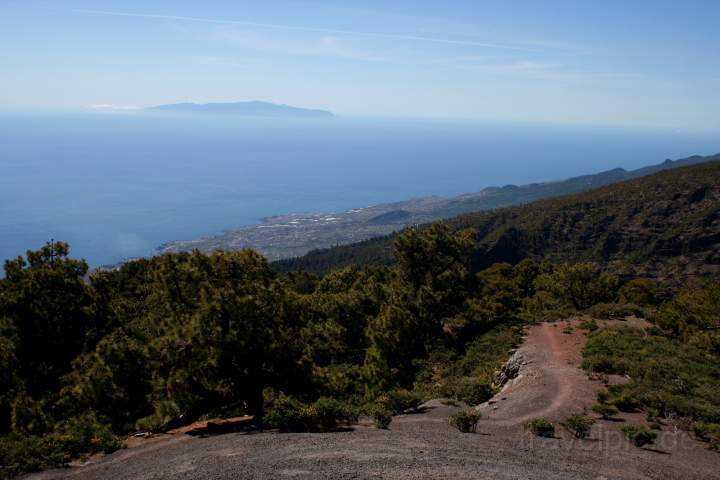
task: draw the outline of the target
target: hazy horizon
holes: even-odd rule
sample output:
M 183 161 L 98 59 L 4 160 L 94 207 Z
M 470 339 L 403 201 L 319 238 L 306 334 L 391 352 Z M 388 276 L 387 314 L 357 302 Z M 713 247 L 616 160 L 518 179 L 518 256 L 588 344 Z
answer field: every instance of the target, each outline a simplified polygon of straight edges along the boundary
M 336 212 L 369 205 L 431 195 L 451 196 L 480 190 L 484 187 L 557 180 L 619 167 L 631 169 L 696 154 L 714 154 L 720 150 L 714 135 L 695 135 L 652 130 L 530 125 L 503 125 L 473 122 L 336 118 L 304 120 L 205 115 L 57 114 L 0 115 L 0 145 L 0 260 L 14 257 L 53 238 L 70 242 L 75 255 L 87 258 L 93 266 L 114 263 L 128 257 L 151 255 L 163 242 L 199 238 L 258 221 L 262 217 L 287 213 Z
M 71 0 L 60 5 L 33 1 L 0 1 L 0 111 L 79 111 L 99 106 L 121 110 L 186 101 L 200 103 L 256 100 L 331 111 L 342 116 L 405 118 L 456 118 L 495 122 L 616 126 L 693 131 L 720 131 L 719 65 L 716 59 L 720 37 L 715 21 L 720 17 L 720 4 L 712 1 L 612 1 L 595 4 L 561 1 L 547 5 L 525 0 L 497 4 L 465 0 L 439 4 L 435 2 L 357 2 L 321 1 L 300 3 L 276 1 L 252 4 L 221 1 L 208 4 L 162 1 L 92 2 L 88 0 Z

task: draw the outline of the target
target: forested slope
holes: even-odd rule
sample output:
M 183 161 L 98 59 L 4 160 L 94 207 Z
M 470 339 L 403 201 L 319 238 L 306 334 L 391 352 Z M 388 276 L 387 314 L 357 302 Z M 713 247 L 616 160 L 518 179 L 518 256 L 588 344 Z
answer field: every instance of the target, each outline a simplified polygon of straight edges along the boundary
M 702 276 L 718 270 L 720 263 L 720 161 L 676 169 L 570 196 L 539 201 L 522 206 L 457 216 L 445 222 L 454 230 L 470 228 L 475 232 L 473 264 L 475 270 L 503 261 L 516 263 L 524 258 L 564 261 L 592 261 L 608 265 L 623 274 L 647 276 L 660 279 Z M 391 245 L 396 234 L 360 243 L 312 252 L 303 257 L 273 263 L 279 271 L 298 270 L 321 272 L 348 265 L 392 264 Z

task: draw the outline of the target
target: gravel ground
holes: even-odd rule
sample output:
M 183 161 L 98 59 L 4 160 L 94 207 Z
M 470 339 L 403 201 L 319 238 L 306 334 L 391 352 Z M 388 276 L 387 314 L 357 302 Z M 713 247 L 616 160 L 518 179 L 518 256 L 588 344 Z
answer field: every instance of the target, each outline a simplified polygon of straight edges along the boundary
M 523 430 L 525 419 L 541 416 L 559 419 L 593 403 L 598 387 L 577 366 L 584 339 L 583 333 L 562 334 L 563 325 L 543 324 L 530 329 L 520 352 L 526 362 L 517 379 L 495 398 L 493 403 L 481 407 L 484 417 L 476 434 L 462 434 L 448 426 L 447 417 L 459 408 L 429 401 L 425 413 L 395 417 L 389 431 L 374 429 L 367 420 L 344 432 L 309 434 L 281 434 L 274 432 L 240 432 L 208 436 L 180 434 L 159 436 L 142 442 L 139 446 L 94 459 L 86 465 L 29 475 L 33 480 L 50 479 L 105 480 L 124 479 L 265 479 L 286 478 L 309 479 L 578 479 L 720 479 L 720 453 L 708 451 L 705 446 L 669 426 L 663 429 L 653 449 L 637 449 L 621 437 L 618 422 L 597 422 L 589 440 L 575 440 L 559 428 L 557 438 L 535 438 Z M 642 422 L 642 415 L 626 416 L 625 420 Z

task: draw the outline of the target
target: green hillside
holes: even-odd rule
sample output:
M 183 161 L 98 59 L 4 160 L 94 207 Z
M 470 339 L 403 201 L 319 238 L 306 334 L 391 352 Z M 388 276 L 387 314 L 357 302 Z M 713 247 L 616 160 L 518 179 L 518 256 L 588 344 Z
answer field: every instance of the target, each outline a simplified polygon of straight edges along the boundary
M 607 265 L 620 273 L 679 281 L 683 278 L 704 275 L 717 271 L 720 265 L 720 161 L 676 169 L 570 196 L 543 200 L 522 206 L 462 215 L 445 221 L 454 230 L 469 228 L 475 231 L 474 270 L 478 270 L 498 262 L 516 263 L 523 259 L 562 261 L 592 261 Z M 355 244 L 315 251 L 299 258 L 278 261 L 273 264 L 280 271 L 301 270 L 321 272 L 348 265 L 392 264 L 391 245 L 396 234 Z
M 574 196 L 538 202 L 523 207 L 466 215 L 352 246 L 315 253 L 294 264 L 326 270 L 353 262 L 368 268 L 335 268 L 322 276 L 304 272 L 279 272 L 255 251 L 171 253 L 126 263 L 118 269 L 88 273 L 87 262 L 70 258 L 68 244 L 54 241 L 5 263 L 5 278 L 0 279 L 0 480 L 123 447 L 123 437 L 138 430 L 161 432 L 201 419 L 253 415 L 253 428 L 273 428 L 281 431 L 333 431 L 365 414 L 386 427 L 393 415 L 412 410 L 429 398 L 444 398 L 473 405 L 484 402 L 499 391 L 496 374 L 530 322 L 587 314 L 599 318 L 629 315 L 644 316 L 655 323 L 649 332 L 593 335 L 586 351 L 586 367 L 600 374 L 629 373 L 634 381 L 609 391 L 607 401 L 663 419 L 683 418 L 683 425 L 715 446 L 720 440 L 720 380 L 714 367 L 720 357 L 720 285 L 717 281 L 689 282 L 677 293 L 677 285 L 688 277 L 712 275 L 718 268 L 720 161 L 671 171 Z M 644 373 L 646 354 L 680 379 L 669 384 Z

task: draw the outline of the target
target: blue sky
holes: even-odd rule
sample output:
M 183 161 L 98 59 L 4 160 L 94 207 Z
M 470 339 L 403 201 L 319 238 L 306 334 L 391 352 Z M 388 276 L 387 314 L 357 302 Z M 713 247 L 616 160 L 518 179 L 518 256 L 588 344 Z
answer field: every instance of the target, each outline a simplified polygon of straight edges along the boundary
M 474 118 L 493 121 L 616 125 L 720 132 L 720 1 L 611 0 L 429 1 L 261 1 L 10 1 L 0 0 L 0 110 L 127 108 L 182 101 L 262 100 L 331 110 L 342 115 Z

